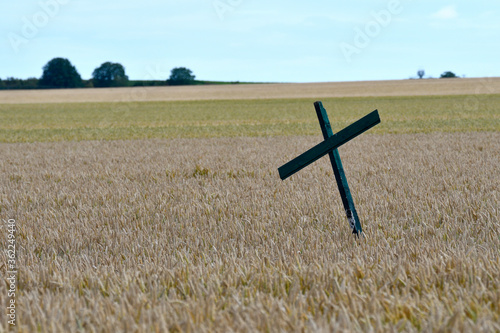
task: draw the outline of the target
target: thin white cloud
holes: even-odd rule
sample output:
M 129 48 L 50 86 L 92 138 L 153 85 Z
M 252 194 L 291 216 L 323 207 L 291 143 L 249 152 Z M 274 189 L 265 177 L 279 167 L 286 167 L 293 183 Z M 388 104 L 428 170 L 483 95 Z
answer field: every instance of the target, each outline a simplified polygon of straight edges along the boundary
M 432 14 L 431 17 L 437 19 L 443 19 L 443 20 L 456 18 L 458 15 L 458 13 L 455 6 L 454 5 L 450 5 L 445 7 L 444 7 L 438 11 Z

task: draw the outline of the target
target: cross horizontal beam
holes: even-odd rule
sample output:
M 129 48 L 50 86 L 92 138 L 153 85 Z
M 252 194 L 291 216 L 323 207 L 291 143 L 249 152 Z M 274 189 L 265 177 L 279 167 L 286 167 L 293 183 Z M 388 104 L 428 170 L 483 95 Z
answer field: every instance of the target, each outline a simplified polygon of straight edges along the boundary
M 282 180 L 287 178 L 337 148 L 376 125 L 381 122 L 377 109 L 359 120 L 348 126 L 322 142 L 285 164 L 278 168 L 279 173 Z

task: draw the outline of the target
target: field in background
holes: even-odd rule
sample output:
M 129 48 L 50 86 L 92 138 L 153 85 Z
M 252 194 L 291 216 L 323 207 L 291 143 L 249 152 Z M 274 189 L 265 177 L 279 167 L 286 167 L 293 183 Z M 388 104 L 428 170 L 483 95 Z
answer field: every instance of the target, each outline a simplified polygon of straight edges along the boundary
M 281 84 L 249 84 L 194 86 L 116 88 L 90 89 L 27 90 L 23 91 L 0 91 L 0 104 L 39 103 L 109 102 L 172 101 L 185 100 L 255 99 L 284 99 L 307 98 L 318 99 L 332 97 L 366 97 L 389 96 L 417 96 L 440 95 L 469 95 L 500 94 L 500 78 L 462 78 L 460 79 L 437 79 L 351 82 L 305 83 Z
M 266 100 L 226 100 L 114 103 L 59 103 L 37 104 L 0 104 L 0 142 L 19 142 L 85 140 L 102 140 L 161 138 L 180 138 L 248 136 L 303 135 L 320 135 L 313 104 L 314 99 L 270 99 Z M 329 114 L 334 130 L 338 130 L 377 108 L 383 122 L 373 129 L 373 133 L 401 133 L 475 131 L 500 131 L 500 94 L 494 95 L 423 96 L 403 97 L 376 97 L 322 98 L 323 102 Z
M 0 219 L 16 218 L 18 255 L 17 332 L 127 331 L 335 331 L 500 331 L 500 93 L 497 79 L 485 86 L 486 79 L 460 79 L 446 97 L 436 88 L 445 80 L 425 80 L 340 84 L 333 93 L 330 84 L 317 84 L 318 95 L 313 96 L 306 85 L 283 85 L 270 92 L 262 86 L 243 91 L 205 90 L 200 101 L 191 100 L 203 87 L 181 87 L 177 100 L 159 100 L 148 92 L 150 100 L 120 100 L 132 90 L 99 90 L 47 91 L 24 95 L 21 103 L 11 103 L 16 94 L 0 96 Z M 356 242 L 350 233 L 328 159 L 322 159 L 282 183 L 276 168 L 322 140 L 312 102 L 322 99 L 336 131 L 378 107 L 382 123 L 339 149 L 366 238 Z M 6 241 L 0 242 L 0 271 L 6 271 Z M 0 284 L 0 308 L 7 308 L 7 284 Z M 390 91 L 392 96 L 366 97 L 368 93 Z M 7 316 L 0 316 L 0 333 L 7 327 Z M 5 227 L 1 222 L 0 238 L 4 239 Z M 265 91 L 265 98 L 251 99 Z M 343 90 L 347 98 L 334 95 Z

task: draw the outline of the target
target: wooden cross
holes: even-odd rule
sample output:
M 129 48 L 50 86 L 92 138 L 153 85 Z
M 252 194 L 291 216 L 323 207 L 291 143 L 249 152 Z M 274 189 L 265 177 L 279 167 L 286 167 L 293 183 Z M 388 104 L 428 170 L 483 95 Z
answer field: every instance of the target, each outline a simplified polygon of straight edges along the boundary
M 287 163 L 278 168 L 279 173 L 282 181 L 327 154 L 329 155 L 332 166 L 349 224 L 354 234 L 358 235 L 363 232 L 348 185 L 337 148 L 369 129 L 380 123 L 379 115 L 377 110 L 374 111 L 352 124 L 335 134 L 333 134 L 329 120 L 325 109 L 320 101 L 314 103 L 314 104 L 324 139 L 325 140 Z

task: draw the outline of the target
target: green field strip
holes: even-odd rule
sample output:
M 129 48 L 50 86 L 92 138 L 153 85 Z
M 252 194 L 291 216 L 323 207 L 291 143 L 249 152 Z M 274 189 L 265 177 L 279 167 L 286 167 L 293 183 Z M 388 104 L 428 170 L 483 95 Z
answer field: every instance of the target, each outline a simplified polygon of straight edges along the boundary
M 269 100 L 232 100 L 108 103 L 15 104 L 0 104 L 0 142 L 31 142 L 97 140 L 119 140 L 153 138 L 191 138 L 214 137 L 295 135 L 320 135 L 314 113 L 311 109 L 314 99 L 273 99 Z M 330 113 L 332 129 L 337 131 L 374 109 L 380 112 L 381 124 L 371 131 L 375 134 L 394 133 L 500 131 L 500 95 L 462 95 L 450 96 L 322 98 L 323 103 Z

